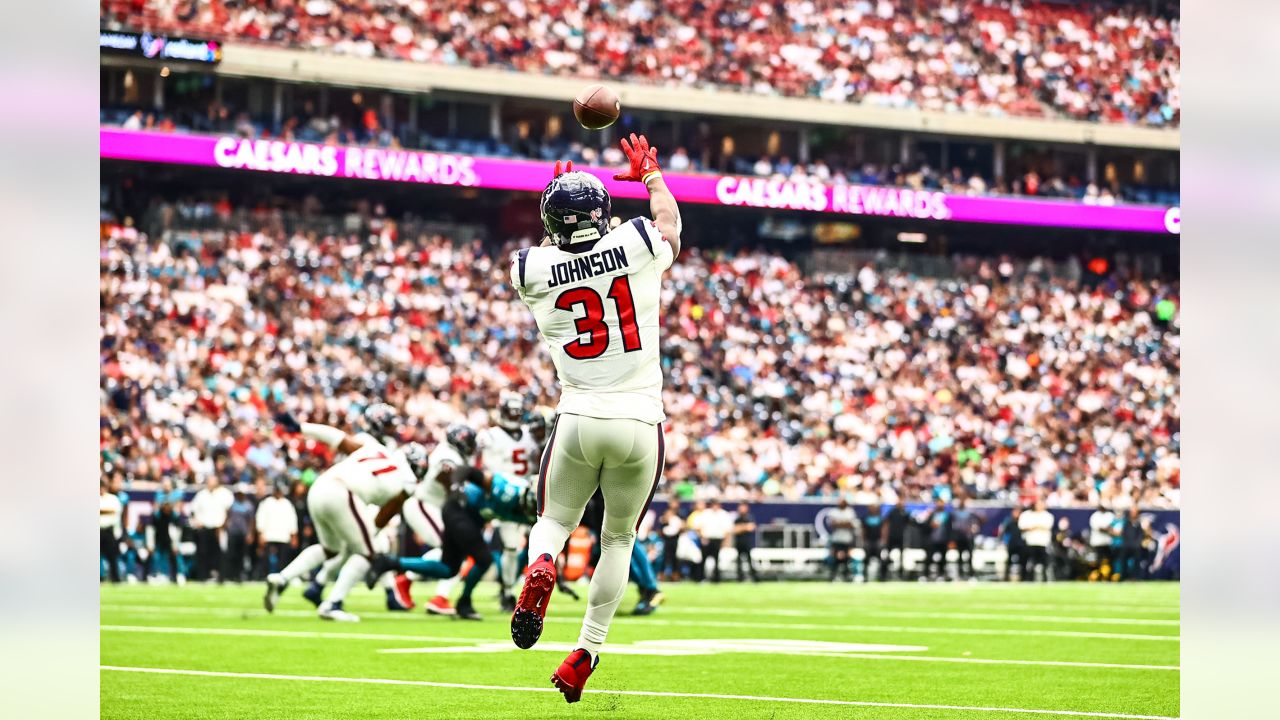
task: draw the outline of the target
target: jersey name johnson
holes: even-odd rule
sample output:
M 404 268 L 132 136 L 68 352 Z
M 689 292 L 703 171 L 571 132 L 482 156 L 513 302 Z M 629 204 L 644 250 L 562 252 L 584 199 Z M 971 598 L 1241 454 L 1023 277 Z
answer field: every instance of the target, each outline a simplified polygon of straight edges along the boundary
M 659 356 L 661 274 L 672 264 L 673 252 L 651 221 L 637 217 L 618 226 L 582 253 L 569 252 L 552 245 L 521 250 L 513 257 L 511 279 L 522 300 L 530 308 L 556 368 L 562 391 L 558 412 L 603 418 L 628 418 L 654 424 L 665 419 L 661 399 L 662 377 Z
M 594 252 L 551 265 L 550 276 L 547 284 L 548 288 L 553 288 L 573 282 L 614 272 L 629 265 L 624 247 L 613 247 L 600 252 Z

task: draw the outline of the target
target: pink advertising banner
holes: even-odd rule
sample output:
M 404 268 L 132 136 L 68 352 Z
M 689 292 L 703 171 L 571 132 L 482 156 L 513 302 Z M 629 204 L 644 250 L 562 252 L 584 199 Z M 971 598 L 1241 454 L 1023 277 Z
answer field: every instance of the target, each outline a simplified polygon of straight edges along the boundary
M 727 175 L 664 173 L 669 187 L 680 202 L 831 213 L 836 215 L 893 217 L 973 223 L 989 223 L 1091 229 L 1178 235 L 1181 208 L 1138 205 L 1098 206 L 1069 201 L 957 195 L 938 192 L 860 185 L 836 185 L 815 181 L 799 182 Z M 394 149 L 350 147 L 232 137 L 130 131 L 104 128 L 100 130 L 100 156 L 104 158 L 355 179 L 540 192 L 551 177 L 551 164 L 543 162 Z M 614 197 L 646 198 L 643 185 L 612 181 L 612 169 L 580 168 L 599 176 Z

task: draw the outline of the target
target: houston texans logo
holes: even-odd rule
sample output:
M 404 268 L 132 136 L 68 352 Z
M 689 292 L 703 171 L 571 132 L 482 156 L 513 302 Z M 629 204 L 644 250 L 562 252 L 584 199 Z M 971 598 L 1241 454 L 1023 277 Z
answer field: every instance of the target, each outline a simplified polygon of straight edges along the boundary
M 1157 544 L 1157 552 L 1152 564 L 1153 569 L 1158 569 L 1162 567 L 1174 549 L 1178 547 L 1180 543 L 1180 538 L 1179 527 L 1167 522 L 1165 531 L 1159 538 Z
M 144 56 L 148 58 L 155 58 L 161 53 L 166 43 L 165 37 L 156 37 L 148 33 L 142 33 L 140 40 L 141 48 Z

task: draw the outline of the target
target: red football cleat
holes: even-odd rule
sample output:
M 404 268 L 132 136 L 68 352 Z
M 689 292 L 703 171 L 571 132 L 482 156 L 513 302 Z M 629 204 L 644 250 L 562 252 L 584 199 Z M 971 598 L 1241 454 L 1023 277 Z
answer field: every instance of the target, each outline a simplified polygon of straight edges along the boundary
M 541 634 L 550 596 L 556 585 L 556 569 L 553 560 L 549 554 L 544 554 L 527 569 L 524 585 L 511 618 L 511 635 L 516 646 L 522 649 L 529 649 L 537 642 Z
M 456 614 L 456 611 L 447 598 L 438 594 L 430 600 L 425 607 L 428 614 L 452 616 Z
M 405 574 L 401 573 L 394 576 L 393 580 L 394 582 L 393 589 L 397 600 L 409 610 L 413 609 L 415 605 L 410 592 L 412 582 Z
M 562 693 L 568 703 L 574 703 L 581 699 L 582 693 L 586 683 L 598 662 L 592 663 L 590 654 L 587 650 L 579 648 L 573 651 L 561 664 L 551 677 L 551 681 Z

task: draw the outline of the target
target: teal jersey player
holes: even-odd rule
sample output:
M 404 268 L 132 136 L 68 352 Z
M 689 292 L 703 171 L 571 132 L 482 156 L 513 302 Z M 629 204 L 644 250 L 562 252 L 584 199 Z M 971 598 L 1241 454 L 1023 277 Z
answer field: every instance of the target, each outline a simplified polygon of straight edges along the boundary
M 473 482 L 467 482 L 463 490 L 468 504 L 479 512 L 482 518 L 489 520 L 494 519 L 525 524 L 533 524 L 536 520 L 536 497 L 532 485 L 525 480 L 508 477 L 500 473 L 494 473 L 487 490 Z

